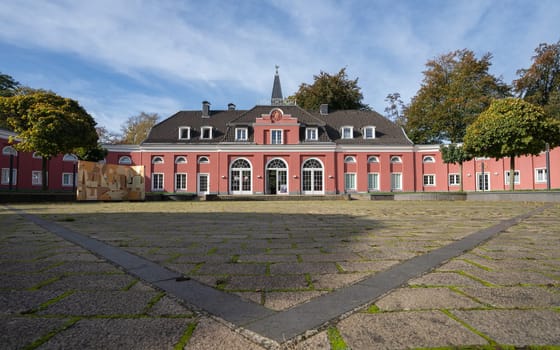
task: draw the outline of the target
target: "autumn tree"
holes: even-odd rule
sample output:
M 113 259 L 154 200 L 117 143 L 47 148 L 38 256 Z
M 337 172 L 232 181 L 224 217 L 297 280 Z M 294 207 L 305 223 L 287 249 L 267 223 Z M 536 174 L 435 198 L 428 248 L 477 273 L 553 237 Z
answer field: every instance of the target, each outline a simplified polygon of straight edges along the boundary
M 492 99 L 504 97 L 509 94 L 509 87 L 500 80 L 489 73 L 492 55 L 488 53 L 478 60 L 472 51 L 464 49 L 442 55 L 427 62 L 423 82 L 420 89 L 405 109 L 405 114 L 407 122 L 406 131 L 411 140 L 416 143 L 439 143 L 446 141 L 453 143 L 458 143 L 462 142 L 466 129 L 490 104 Z
M 440 151 L 442 158 L 443 162 L 447 164 L 459 164 L 459 173 L 461 177 L 460 180 L 460 191 L 463 192 L 463 181 L 462 177 L 463 171 L 463 163 L 469 160 L 473 157 L 466 153 L 462 145 L 452 144 L 446 144 L 440 146 Z
M 0 97 L 0 114 L 5 115 L 8 123 L 17 134 L 18 142 L 14 144 L 15 148 L 22 151 L 33 151 L 43 157 L 43 179 L 47 179 L 47 160 L 56 155 L 70 153 L 83 153 L 91 149 L 97 148 L 97 135 L 95 131 L 95 121 L 75 100 L 64 98 L 53 93 L 35 93 L 26 95 L 18 95 L 11 97 Z M 48 188 L 47 181 L 43 181 L 43 190 Z
M 119 134 L 111 131 L 106 128 L 107 127 L 101 126 L 97 126 L 96 128 L 96 132 L 98 136 L 99 142 L 102 144 L 118 144 L 122 143 L 122 135 Z
M 547 114 L 560 120 L 560 40 L 555 44 L 551 44 L 541 43 L 535 50 L 535 55 L 532 57 L 533 61 L 532 65 L 527 69 L 521 69 L 516 72 L 519 78 L 513 82 L 514 89 L 518 96 L 533 104 L 543 107 Z
M 406 123 L 406 118 L 404 112 L 405 105 L 401 98 L 400 93 L 396 92 L 387 95 L 385 99 L 388 105 L 385 109 L 386 117 L 401 127 L 405 127 Z
M 139 144 L 144 141 L 147 137 L 151 129 L 157 122 L 159 118 L 159 115 L 155 113 L 149 113 L 141 112 L 140 114 L 135 116 L 129 117 L 125 123 L 121 127 L 121 129 L 123 134 L 122 138 L 121 143 L 128 144 Z
M 352 80 L 347 78 L 346 68 L 342 68 L 337 74 L 332 75 L 325 72 L 321 71 L 319 75 L 315 75 L 313 84 L 302 83 L 296 93 L 288 98 L 289 101 L 295 101 L 298 106 L 308 110 L 318 110 L 321 104 L 328 104 L 330 110 L 361 109 L 367 111 L 370 107 L 362 102 L 363 98 L 360 87 L 358 85 L 358 78 Z
M 560 121 L 551 117 L 546 116 L 542 107 L 534 105 L 518 98 L 507 98 L 493 101 L 489 108 L 480 115 L 475 122 L 468 127 L 464 140 L 464 147 L 466 152 L 475 156 L 498 158 L 510 157 L 510 167 L 509 176 L 510 190 L 514 191 L 515 157 L 526 155 L 537 155 L 545 149 L 547 142 L 552 148 L 560 144 Z

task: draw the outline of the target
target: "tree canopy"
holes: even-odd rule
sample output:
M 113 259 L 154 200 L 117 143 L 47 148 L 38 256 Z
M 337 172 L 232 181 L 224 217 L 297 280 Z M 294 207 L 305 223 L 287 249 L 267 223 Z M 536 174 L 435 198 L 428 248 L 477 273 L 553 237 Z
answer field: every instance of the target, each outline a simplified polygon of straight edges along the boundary
M 347 78 L 346 68 L 342 68 L 337 74 L 332 75 L 325 72 L 321 71 L 319 75 L 315 75 L 313 84 L 302 83 L 299 87 L 299 89 L 294 95 L 289 97 L 288 100 L 295 101 L 298 106 L 308 110 L 318 110 L 321 104 L 328 104 L 330 110 L 359 109 L 369 109 L 369 106 L 362 102 L 363 98 L 360 87 L 358 85 L 358 78 L 352 80 Z
M 521 69 L 516 72 L 521 77 L 513 82 L 515 92 L 522 98 L 529 102 L 543 107 L 548 115 L 560 119 L 560 40 L 556 44 L 551 44 L 541 43 L 535 50 L 535 55 L 532 57 L 533 61 L 532 65 L 527 69 Z
M 123 135 L 120 143 L 127 144 L 139 144 L 144 141 L 147 137 L 151 129 L 157 122 L 159 118 L 159 115 L 155 113 L 148 113 L 142 112 L 138 115 L 129 117 L 125 123 L 121 127 Z
M 489 73 L 492 55 L 488 53 L 478 60 L 472 51 L 464 49 L 442 55 L 427 62 L 423 82 L 420 89 L 405 109 L 406 125 L 406 132 L 414 143 L 440 143 L 447 140 L 454 144 L 462 142 L 467 126 L 471 124 L 483 110 L 487 108 L 493 98 L 506 97 L 509 93 L 509 87 L 500 80 Z
M 406 127 L 406 118 L 404 114 L 405 105 L 401 98 L 400 93 L 394 92 L 386 96 L 385 101 L 389 104 L 385 109 L 386 117 L 401 127 Z
M 0 97 L 0 114 L 4 116 L 6 121 L 17 134 L 19 142 L 13 144 L 15 148 L 22 151 L 34 151 L 43 157 L 43 178 L 46 179 L 46 160 L 58 154 L 75 153 L 85 154 L 88 150 L 98 148 L 97 142 L 98 138 L 95 129 L 96 122 L 75 100 L 64 98 L 53 93 L 38 92 L 26 95 L 18 95 L 11 97 Z M 46 189 L 46 181 L 43 188 Z
M 510 156 L 510 189 L 513 190 L 514 186 L 515 157 L 526 155 L 537 155 L 545 149 L 547 143 L 552 147 L 560 145 L 560 121 L 550 117 L 545 116 L 544 110 L 539 106 L 534 105 L 518 98 L 508 98 L 493 101 L 489 108 L 482 113 L 468 128 L 464 140 L 465 151 L 473 156 L 490 157 L 498 159 Z
M 10 76 L 5 74 L 0 73 L 0 96 L 5 97 L 7 97 L 15 95 L 17 90 L 20 85 L 19 83 Z
M 452 144 L 440 145 L 440 150 L 443 162 L 447 164 L 459 164 L 459 174 L 462 174 L 463 164 L 466 161 L 472 159 L 472 156 L 467 153 L 462 145 Z M 463 179 L 460 179 L 460 191 L 463 192 Z

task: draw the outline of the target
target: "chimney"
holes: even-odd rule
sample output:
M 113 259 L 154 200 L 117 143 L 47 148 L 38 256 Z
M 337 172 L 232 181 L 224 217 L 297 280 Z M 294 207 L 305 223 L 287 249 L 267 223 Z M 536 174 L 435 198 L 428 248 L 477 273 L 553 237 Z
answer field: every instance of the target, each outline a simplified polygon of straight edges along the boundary
M 236 105 L 233 103 L 229 103 L 228 106 L 228 111 L 232 111 L 236 109 Z
M 328 115 L 328 104 L 321 104 L 320 107 L 320 115 Z
M 203 101 L 202 104 L 202 117 L 204 118 L 208 118 L 210 115 L 210 103 L 207 101 Z

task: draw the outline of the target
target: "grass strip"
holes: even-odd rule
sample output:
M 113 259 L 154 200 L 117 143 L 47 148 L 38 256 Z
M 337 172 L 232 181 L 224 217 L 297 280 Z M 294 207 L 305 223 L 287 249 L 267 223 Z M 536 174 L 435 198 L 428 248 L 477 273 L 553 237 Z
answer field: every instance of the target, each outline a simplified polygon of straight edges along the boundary
M 192 336 L 192 335 L 198 324 L 198 323 L 194 322 L 196 323 L 190 323 L 184 333 L 181 337 L 178 342 L 174 347 L 174 350 L 182 350 L 185 348 L 189 341 Z
M 498 287 L 498 286 L 482 279 L 472 275 L 464 271 L 460 270 L 454 272 L 460 275 L 464 276 L 480 283 L 487 287 L 494 287 L 492 288 Z
M 473 261 L 468 259 L 461 259 L 464 261 L 474 266 L 484 270 L 487 271 L 492 271 L 492 269 L 488 267 Z
M 479 331 L 446 309 L 439 310 L 447 316 L 459 323 L 472 332 L 483 338 L 490 343 L 488 344 L 494 346 L 497 344 L 495 341 L 485 334 Z
M 331 350 L 348 350 L 349 348 L 340 334 L 337 328 L 335 327 L 329 327 L 327 331 L 327 334 L 330 346 L 331 346 Z
M 81 319 L 80 317 L 73 317 L 62 325 L 61 327 L 54 330 L 41 337 L 30 344 L 23 348 L 25 350 L 31 350 L 35 349 L 39 347 L 45 343 L 59 333 L 71 327 Z
M 42 281 L 35 285 L 27 289 L 29 291 L 36 291 L 43 287 L 53 283 L 61 279 L 63 277 L 61 276 L 57 276 L 46 280 Z

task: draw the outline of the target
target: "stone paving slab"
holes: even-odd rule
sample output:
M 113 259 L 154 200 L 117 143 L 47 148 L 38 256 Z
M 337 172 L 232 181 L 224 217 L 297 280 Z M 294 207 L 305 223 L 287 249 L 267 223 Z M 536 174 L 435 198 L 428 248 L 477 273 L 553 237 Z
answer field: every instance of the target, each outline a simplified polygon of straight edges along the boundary
M 51 332 L 63 326 L 69 319 L 38 318 L 20 317 L 14 317 L 8 318 L 0 317 L 0 343 L 3 349 L 23 349 L 23 348 Z
M 62 291 L 74 289 L 78 289 L 83 291 L 110 290 L 123 290 L 137 279 L 129 275 L 119 274 L 121 275 L 78 275 L 62 276 L 62 278 L 46 285 L 41 288 L 43 290 L 60 290 Z
M 512 287 L 500 288 L 478 287 L 476 288 L 460 288 L 464 293 L 477 299 L 484 303 L 497 308 L 530 308 L 553 307 L 560 307 L 560 294 L 546 291 L 546 289 L 539 287 Z
M 226 348 L 230 350 L 264 350 L 264 348 L 251 342 L 222 324 L 211 319 L 205 317 L 200 319 L 196 328 L 188 344 L 185 348 L 185 350 L 209 350 L 224 349 Z
M 38 308 L 44 303 L 60 295 L 61 293 L 57 291 L 0 291 L 0 314 L 4 315 L 25 313 Z
M 375 303 L 381 310 L 388 311 L 399 311 L 437 309 L 442 309 L 446 308 L 453 309 L 464 309 L 479 308 L 483 306 L 469 298 L 461 295 L 447 288 L 401 288 L 395 290 Z

